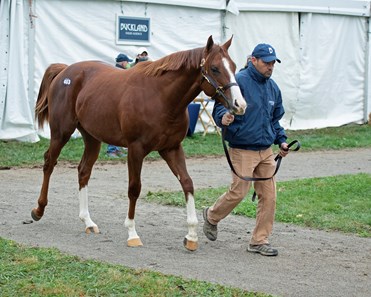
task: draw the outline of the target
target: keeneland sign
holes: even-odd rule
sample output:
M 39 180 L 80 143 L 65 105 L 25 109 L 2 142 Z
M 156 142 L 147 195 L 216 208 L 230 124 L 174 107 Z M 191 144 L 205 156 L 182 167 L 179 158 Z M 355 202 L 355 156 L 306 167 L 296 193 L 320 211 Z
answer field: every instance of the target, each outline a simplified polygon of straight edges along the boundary
M 116 42 L 119 44 L 145 45 L 148 45 L 150 42 L 150 19 L 148 18 L 131 17 L 123 16 L 117 16 L 116 35 Z

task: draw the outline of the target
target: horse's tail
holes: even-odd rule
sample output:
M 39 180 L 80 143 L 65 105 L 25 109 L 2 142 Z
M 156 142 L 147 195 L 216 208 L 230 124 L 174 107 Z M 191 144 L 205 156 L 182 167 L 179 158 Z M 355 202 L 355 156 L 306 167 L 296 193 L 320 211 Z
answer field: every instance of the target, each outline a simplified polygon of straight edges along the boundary
M 49 121 L 48 99 L 47 95 L 51 84 L 55 77 L 66 68 L 68 67 L 68 65 L 59 63 L 55 63 L 50 65 L 46 70 L 43 77 L 40 87 L 38 96 L 35 109 L 35 116 L 37 119 L 39 127 L 42 127 L 44 123 Z

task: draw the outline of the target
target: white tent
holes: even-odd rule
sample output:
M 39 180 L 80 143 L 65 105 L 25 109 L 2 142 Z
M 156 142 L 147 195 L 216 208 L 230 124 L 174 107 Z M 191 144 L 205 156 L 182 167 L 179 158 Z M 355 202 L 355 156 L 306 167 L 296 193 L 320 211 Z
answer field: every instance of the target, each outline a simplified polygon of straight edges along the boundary
M 370 1 L 348 0 L 266 0 L 254 1 L 232 0 L 228 1 L 218 0 L 157 1 L 61 0 L 0 0 L 0 140 L 16 139 L 22 141 L 37 141 L 39 136 L 34 119 L 34 107 L 42 76 L 48 64 L 58 62 L 70 64 L 82 60 L 102 60 L 113 64 L 116 55 L 121 51 L 134 58 L 141 43 L 122 44 L 117 41 L 117 16 L 149 19 L 150 24 L 150 38 L 146 46 L 153 60 L 175 51 L 204 46 L 209 35 L 213 35 L 215 41 L 220 43 L 235 35 L 230 52 L 239 69 L 244 65 L 246 57 L 257 43 L 264 42 L 274 45 L 282 63 L 277 65 L 273 77 L 281 87 L 286 113 L 282 123 L 287 129 L 302 129 L 335 126 L 351 123 L 364 123 L 371 108 L 371 92 L 369 86 L 370 67 L 369 36 Z
M 281 88 L 286 112 L 285 116 L 281 123 L 285 128 L 298 129 L 320 128 L 355 123 L 363 123 L 367 121 L 367 115 L 371 112 L 370 63 L 369 39 L 370 35 L 370 1 L 327 0 L 270 0 L 250 1 L 236 0 L 239 11 L 239 15 L 227 14 L 228 29 L 227 33 L 233 33 L 237 37 L 233 49 L 233 54 L 235 61 L 241 63 L 245 58 L 246 51 L 240 51 L 247 48 L 249 53 L 257 43 L 264 42 L 272 43 L 283 63 L 276 65 L 273 77 Z

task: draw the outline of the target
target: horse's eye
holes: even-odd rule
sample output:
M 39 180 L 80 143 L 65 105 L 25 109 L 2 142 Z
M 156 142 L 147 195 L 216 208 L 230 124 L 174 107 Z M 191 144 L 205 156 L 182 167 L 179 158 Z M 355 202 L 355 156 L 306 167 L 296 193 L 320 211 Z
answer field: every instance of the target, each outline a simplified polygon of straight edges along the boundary
M 218 74 L 220 73 L 219 69 L 215 66 L 211 66 L 211 68 L 210 68 L 213 73 Z

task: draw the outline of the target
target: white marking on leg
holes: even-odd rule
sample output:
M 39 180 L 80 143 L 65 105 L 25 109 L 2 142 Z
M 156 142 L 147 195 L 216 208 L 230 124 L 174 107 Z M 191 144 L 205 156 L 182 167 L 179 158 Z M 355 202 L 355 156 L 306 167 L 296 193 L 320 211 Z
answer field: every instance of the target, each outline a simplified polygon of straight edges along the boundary
M 194 196 L 190 193 L 187 193 L 187 202 L 186 206 L 187 214 L 188 234 L 186 236 L 187 240 L 191 241 L 196 242 L 198 241 L 197 230 L 198 225 L 198 221 L 196 213 Z
M 86 186 L 79 191 L 79 202 L 80 210 L 79 217 L 85 224 L 86 228 L 97 227 L 97 225 L 91 220 L 88 208 L 88 187 Z
M 135 226 L 135 221 L 130 219 L 127 217 L 126 216 L 125 223 L 125 227 L 128 228 L 128 241 L 132 239 L 139 239 L 139 237 L 136 231 Z
M 233 86 L 231 87 L 231 91 L 233 102 L 237 102 L 237 103 L 239 107 L 237 108 L 241 111 L 240 112 L 244 113 L 247 105 L 245 100 L 242 95 L 241 91 L 238 85 L 237 86 Z M 235 74 L 232 72 L 229 61 L 225 58 L 223 58 L 223 63 L 230 77 L 230 83 L 237 83 L 235 78 Z

